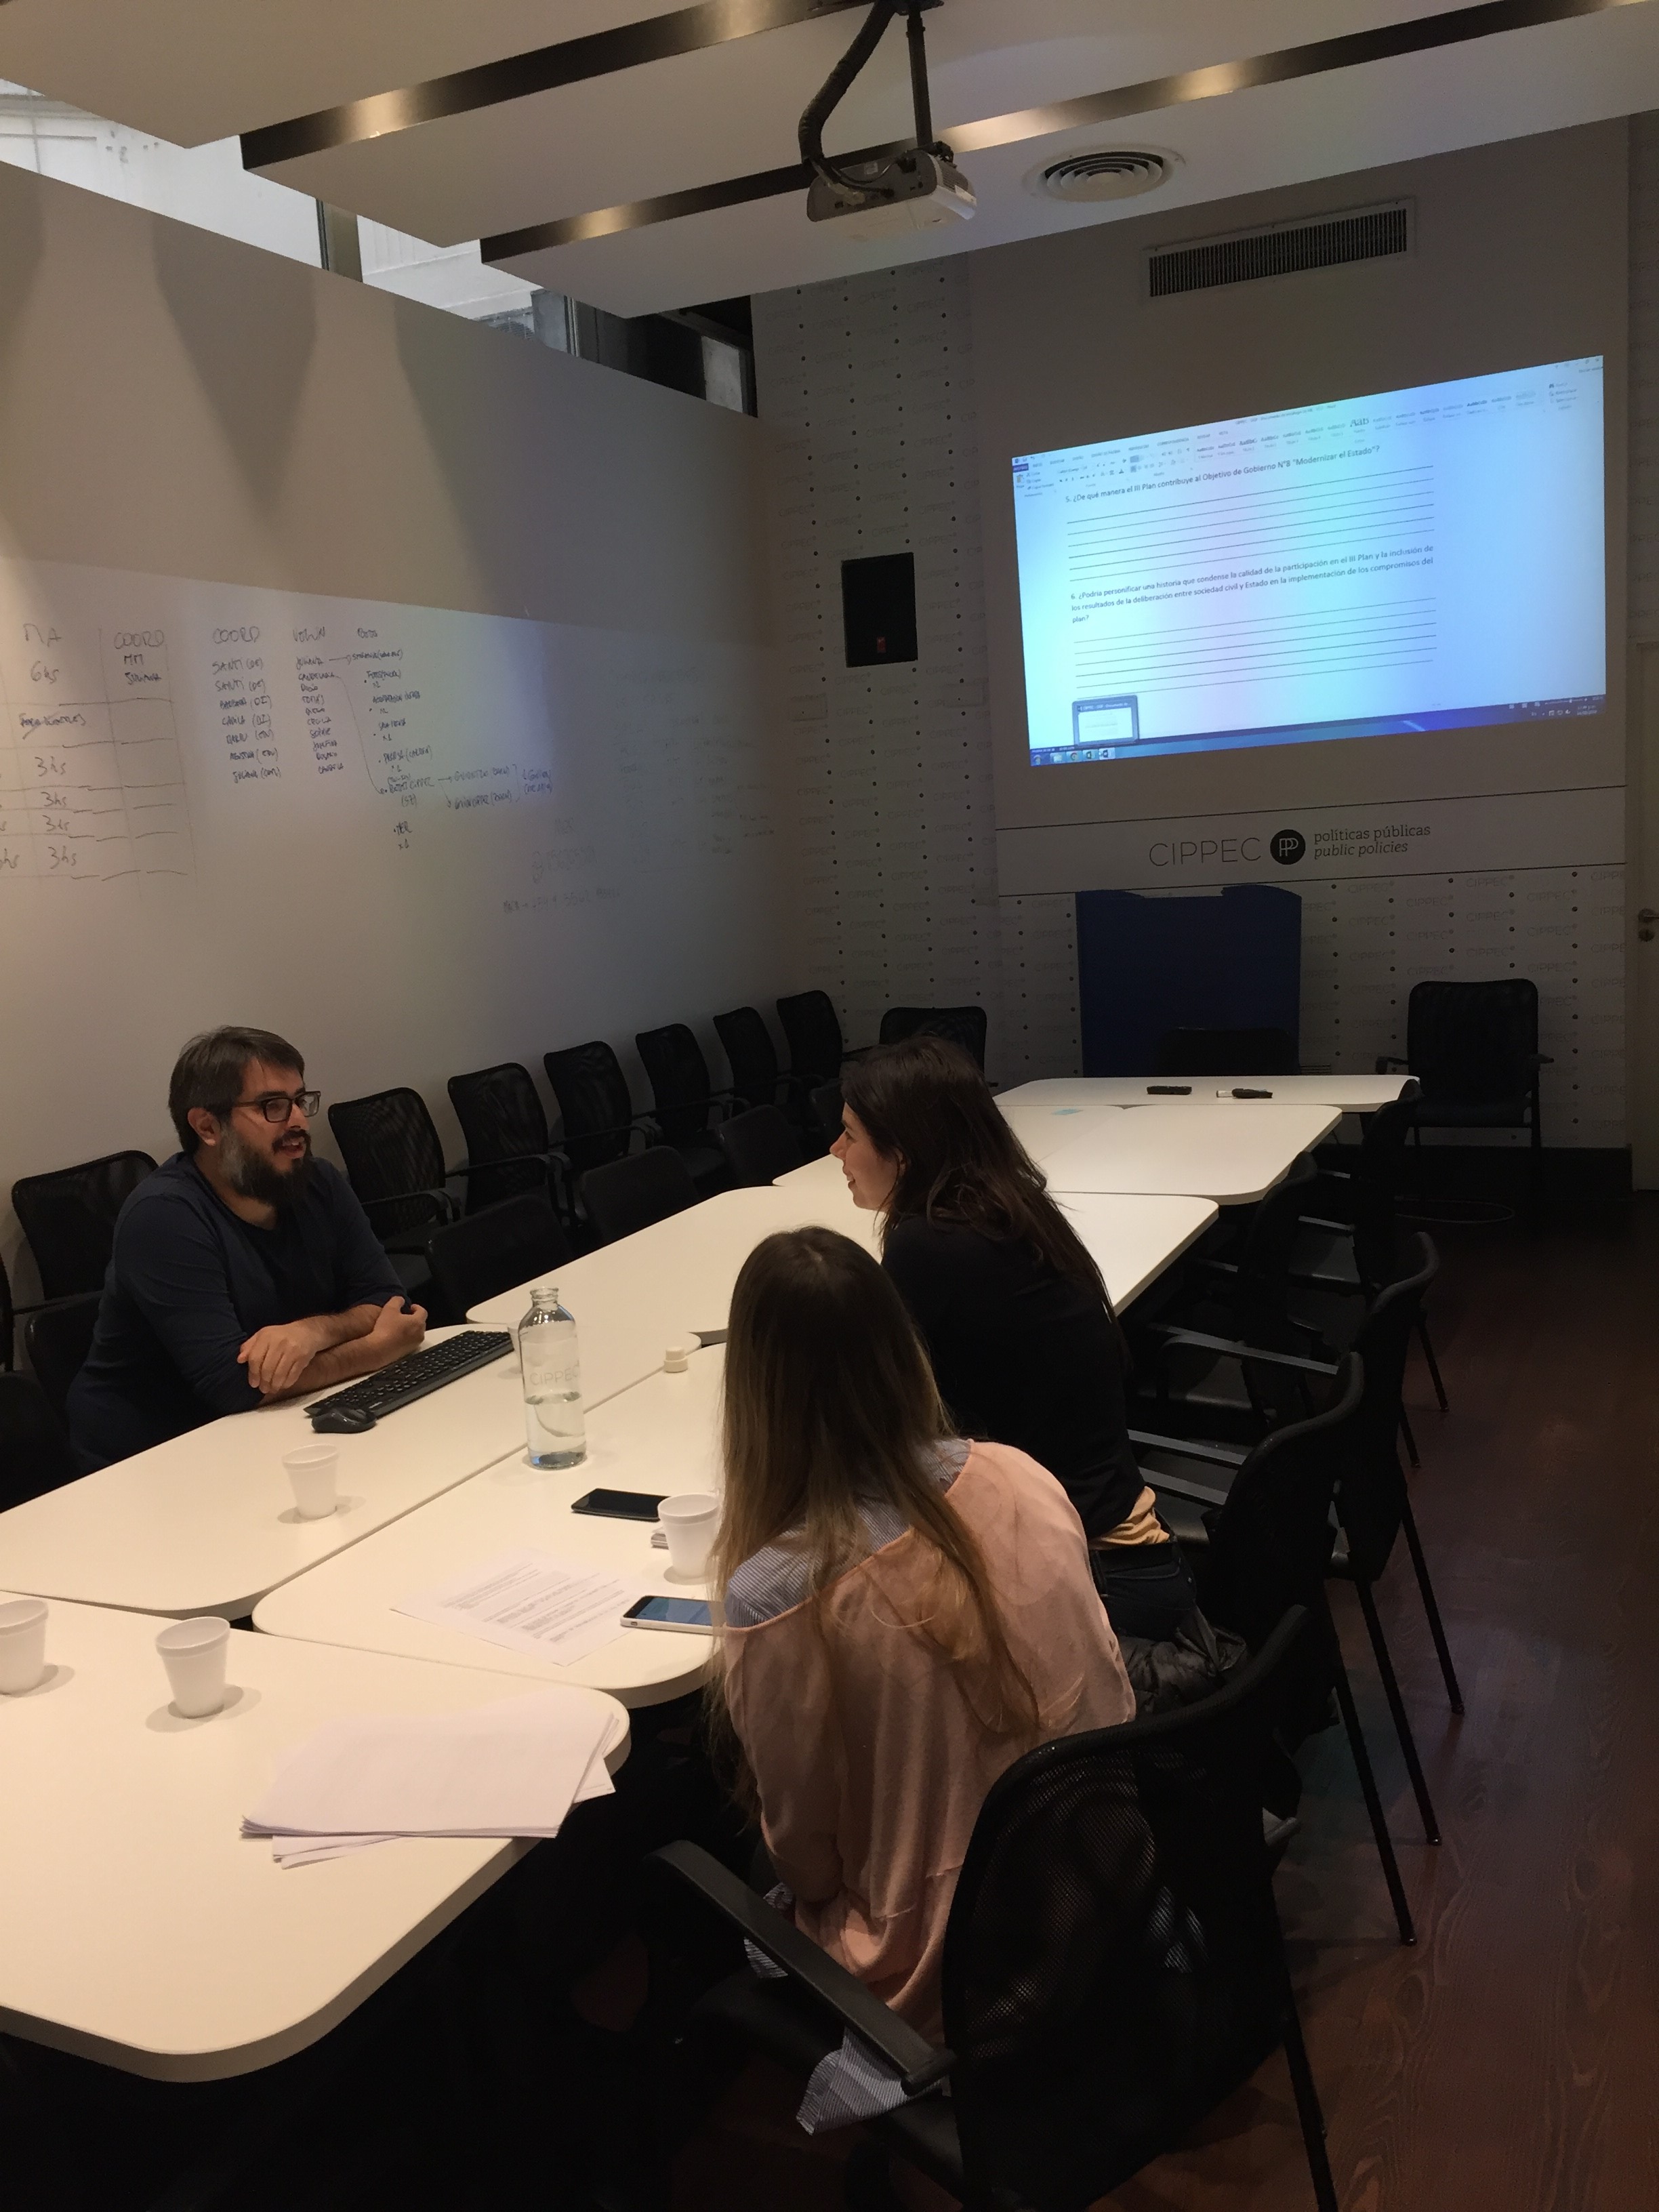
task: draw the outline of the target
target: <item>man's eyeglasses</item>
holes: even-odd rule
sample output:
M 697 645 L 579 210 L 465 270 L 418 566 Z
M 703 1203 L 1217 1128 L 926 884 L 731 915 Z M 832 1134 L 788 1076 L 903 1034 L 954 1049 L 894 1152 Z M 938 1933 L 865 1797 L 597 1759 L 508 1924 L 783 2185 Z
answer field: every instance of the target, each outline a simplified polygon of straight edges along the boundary
M 314 1118 L 319 1109 L 321 1095 L 319 1090 L 302 1090 L 292 1094 L 270 1093 L 251 1100 L 234 1102 L 234 1105 L 260 1112 L 268 1123 L 279 1124 L 288 1121 L 295 1106 L 307 1119 Z

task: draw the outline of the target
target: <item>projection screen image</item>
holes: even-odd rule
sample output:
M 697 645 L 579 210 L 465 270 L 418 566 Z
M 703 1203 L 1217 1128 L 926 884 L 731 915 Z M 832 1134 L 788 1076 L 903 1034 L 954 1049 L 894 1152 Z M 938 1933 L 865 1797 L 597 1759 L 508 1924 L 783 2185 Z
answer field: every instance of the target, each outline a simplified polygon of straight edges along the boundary
M 1033 764 L 1071 763 L 1590 714 L 1605 705 L 1602 362 L 1596 356 L 1018 458 L 1012 465 L 1030 754 Z

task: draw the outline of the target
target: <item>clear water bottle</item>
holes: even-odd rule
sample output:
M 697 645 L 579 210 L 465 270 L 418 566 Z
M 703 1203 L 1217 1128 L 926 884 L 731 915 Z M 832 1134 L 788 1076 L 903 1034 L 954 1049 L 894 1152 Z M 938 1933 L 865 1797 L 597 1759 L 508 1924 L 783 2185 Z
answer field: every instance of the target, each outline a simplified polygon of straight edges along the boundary
M 532 1309 L 519 1326 L 519 1335 L 529 1456 L 532 1466 L 562 1469 L 576 1465 L 586 1456 L 577 1327 L 571 1315 L 560 1304 L 557 1288 L 533 1290 Z

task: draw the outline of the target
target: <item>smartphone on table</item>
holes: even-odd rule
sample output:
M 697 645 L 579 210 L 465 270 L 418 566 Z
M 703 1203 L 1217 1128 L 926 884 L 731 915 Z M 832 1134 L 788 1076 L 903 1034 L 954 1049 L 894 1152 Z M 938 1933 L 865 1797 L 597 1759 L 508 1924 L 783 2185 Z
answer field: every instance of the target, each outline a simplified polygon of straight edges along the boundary
M 708 1600 L 663 1595 L 648 1595 L 635 1601 L 623 1613 L 623 1625 L 637 1628 L 677 1632 L 712 1632 L 714 1625 L 711 1607 Z
M 646 1493 L 597 1487 L 573 1502 L 570 1510 L 575 1513 L 634 1521 L 654 1522 L 658 1516 L 658 1509 L 666 1493 Z

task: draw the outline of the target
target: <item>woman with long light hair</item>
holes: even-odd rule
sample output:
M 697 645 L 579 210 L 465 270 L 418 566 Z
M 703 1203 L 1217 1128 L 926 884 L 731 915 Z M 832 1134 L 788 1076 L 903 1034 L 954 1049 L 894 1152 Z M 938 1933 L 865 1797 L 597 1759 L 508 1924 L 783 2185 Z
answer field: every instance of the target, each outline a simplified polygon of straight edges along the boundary
M 733 1292 L 724 1386 L 725 1509 L 712 1574 L 724 1606 L 723 1665 L 715 1693 L 746 1765 L 764 1838 L 799 1925 L 922 2031 L 938 2033 L 939 1954 L 954 1885 L 985 1793 L 1009 1764 L 1038 1741 L 1132 1718 L 1134 1704 L 1111 1629 L 1091 1583 L 1083 1527 L 1059 1482 L 1018 1450 L 954 1438 L 904 1304 L 877 1262 L 850 1240 L 820 1228 L 772 1235 L 749 1256 Z
M 922 1035 L 873 1050 L 842 1070 L 843 1130 L 834 1146 L 855 1204 L 879 1215 L 884 1268 L 896 1286 L 928 1352 L 943 1399 L 963 1434 L 1018 1446 L 1054 1473 L 1073 1499 L 1090 1540 L 1091 1571 L 1116 1633 L 1158 1641 L 1173 1637 L 1197 1605 L 1196 1589 L 1179 1548 L 1160 1520 L 1129 1442 L 1125 1398 L 1126 1351 L 1100 1271 L 1002 1114 L 973 1059 L 945 1039 Z

